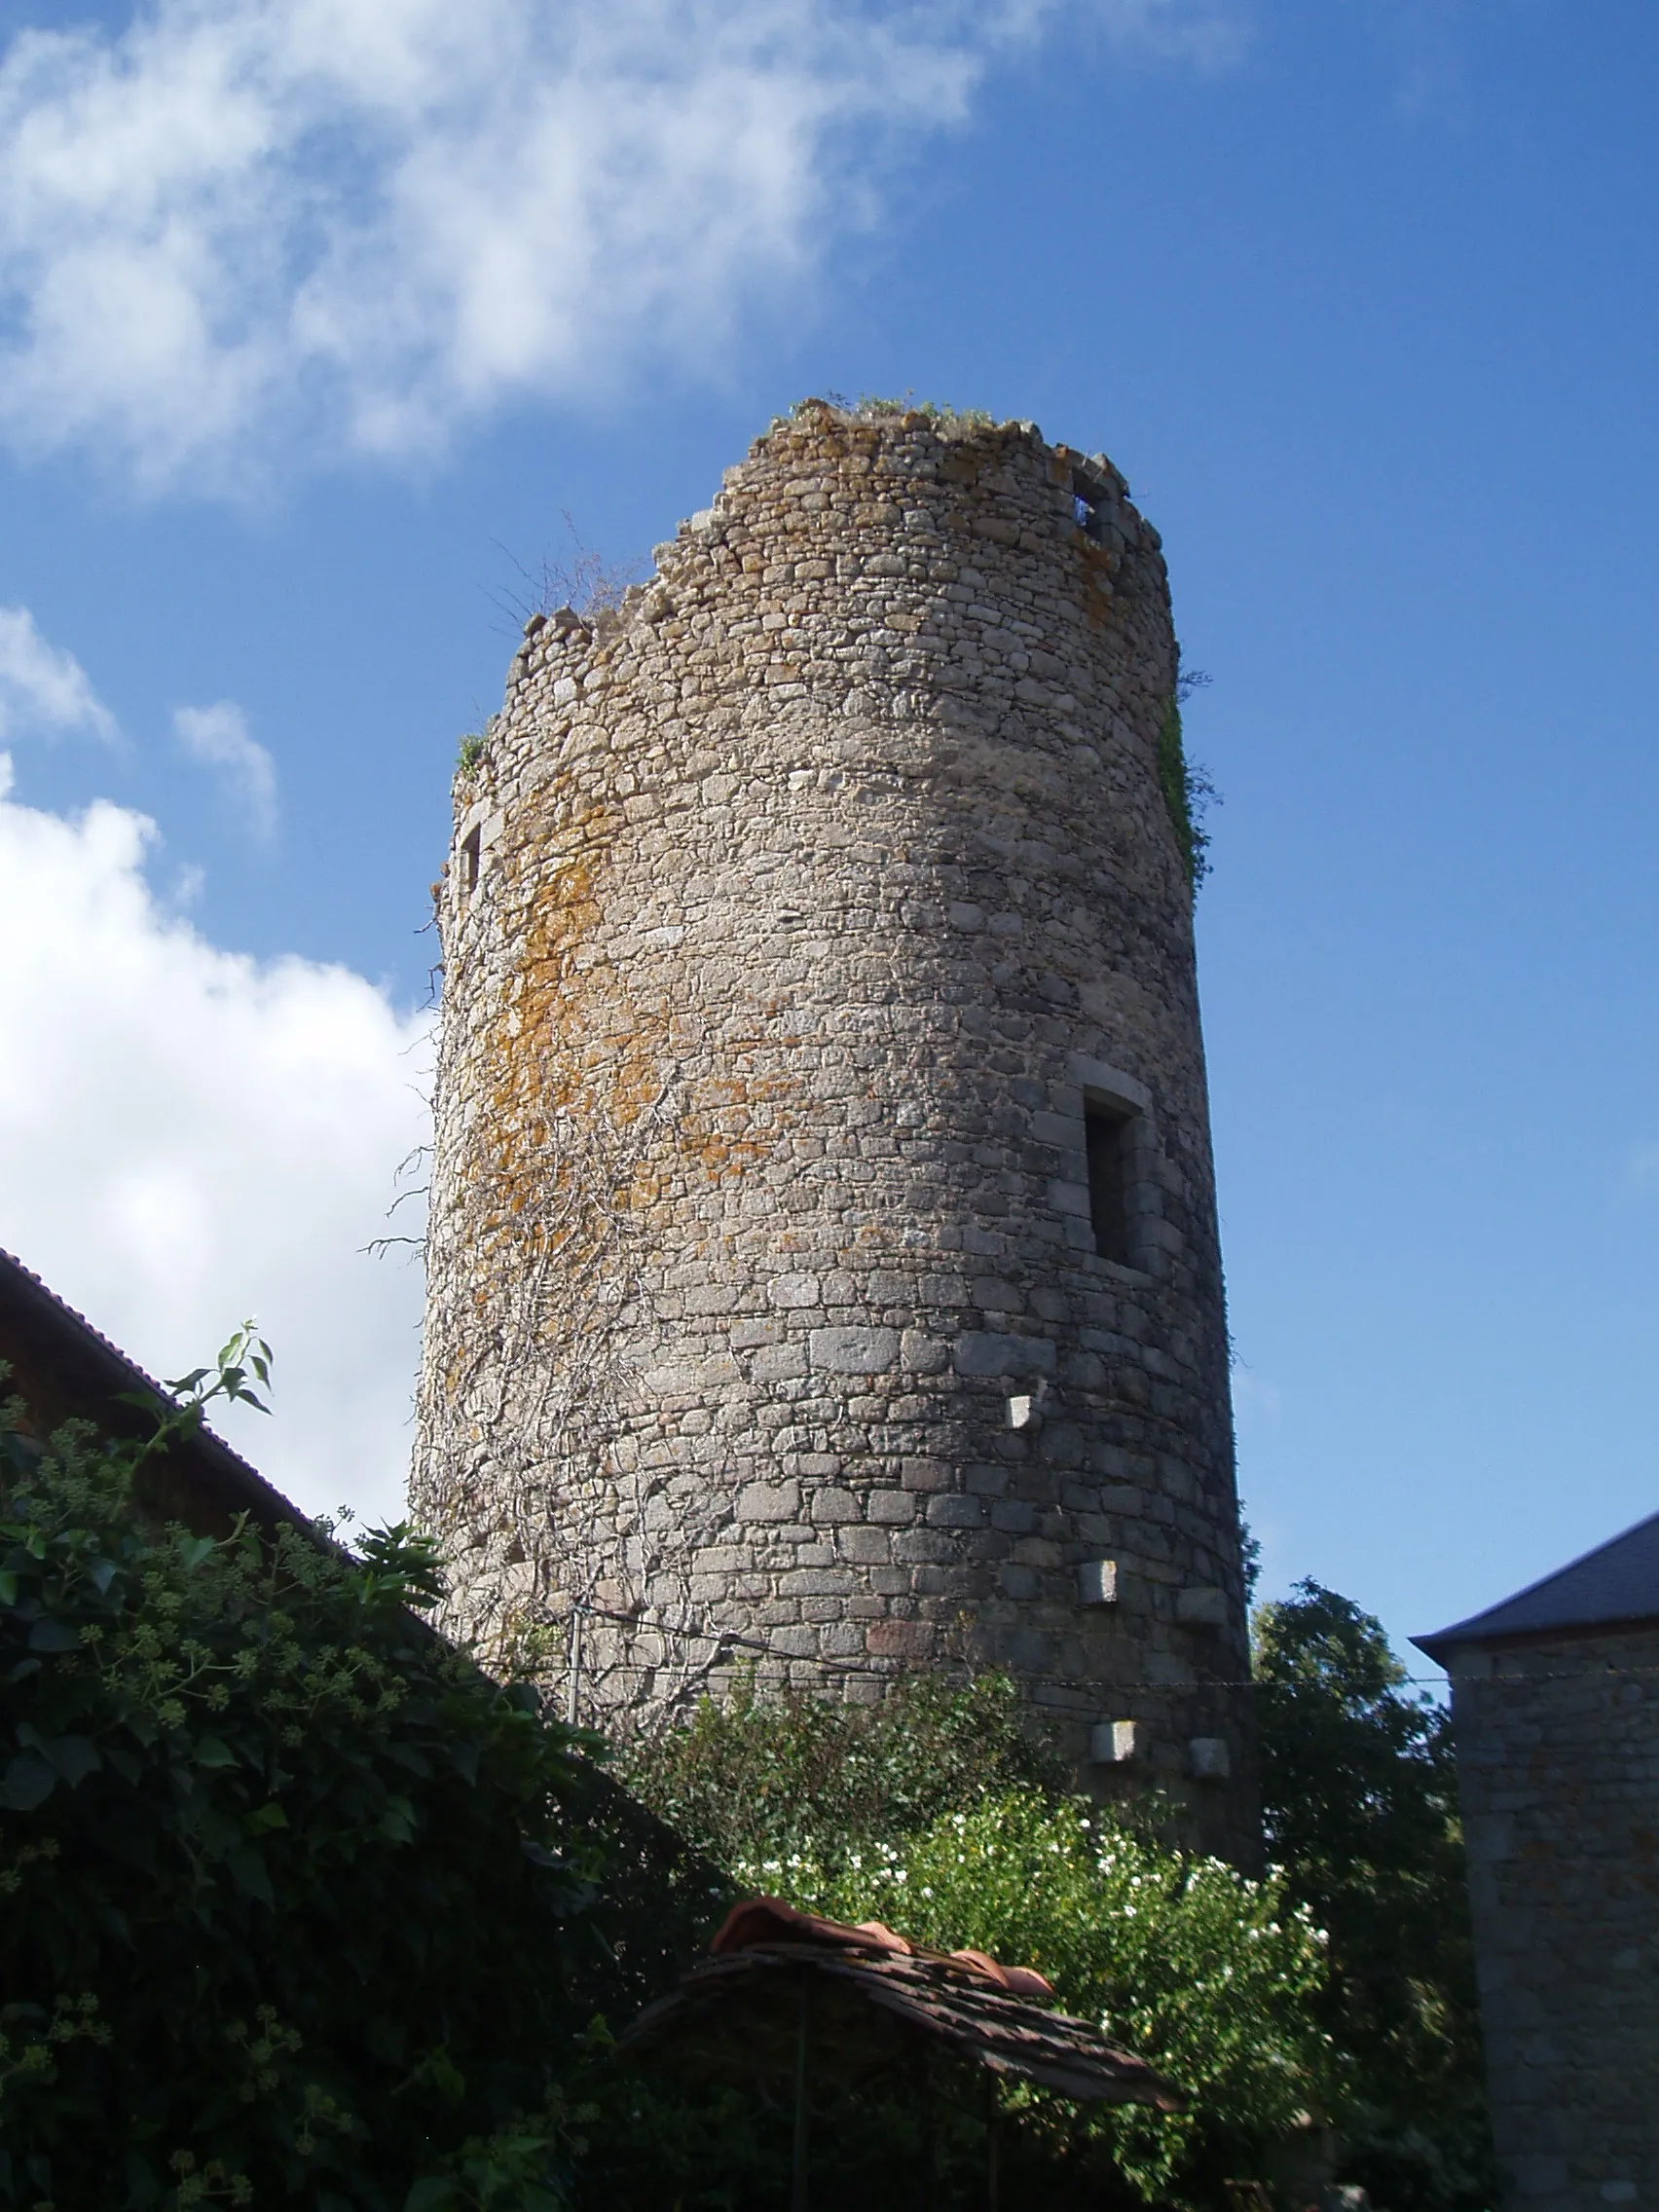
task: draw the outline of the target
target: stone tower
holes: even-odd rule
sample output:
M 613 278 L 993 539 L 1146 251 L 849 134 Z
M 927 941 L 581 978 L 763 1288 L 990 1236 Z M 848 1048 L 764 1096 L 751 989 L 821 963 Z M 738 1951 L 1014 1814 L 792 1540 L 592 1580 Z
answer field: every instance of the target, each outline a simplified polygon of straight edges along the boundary
M 906 413 L 852 414 L 815 402 L 772 427 L 614 611 L 532 617 L 497 716 L 457 781 L 455 840 L 439 894 L 444 987 L 416 1511 L 455 1560 L 453 1622 L 491 1644 L 538 1633 L 562 1669 L 572 1604 L 582 1606 L 582 1712 L 682 1705 L 751 1660 L 769 1677 L 868 1698 L 903 1667 L 993 1662 L 1014 1674 L 1102 1793 L 1154 1782 L 1187 1800 L 1190 1833 L 1239 1857 L 1251 1854 L 1255 1788 L 1223 1302 L 1193 945 L 1190 859 L 1165 788 L 1179 773 L 1175 646 L 1161 545 L 1108 461 L 1046 444 L 1033 425 Z

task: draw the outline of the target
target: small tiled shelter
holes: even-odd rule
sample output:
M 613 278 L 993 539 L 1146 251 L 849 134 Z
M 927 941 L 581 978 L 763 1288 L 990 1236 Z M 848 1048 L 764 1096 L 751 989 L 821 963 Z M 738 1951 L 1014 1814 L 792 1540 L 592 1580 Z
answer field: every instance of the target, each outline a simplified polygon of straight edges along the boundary
M 791 2212 L 809 2212 L 809 2112 L 814 2088 L 828 2086 L 857 2093 L 915 2079 L 914 2060 L 929 2047 L 971 2073 L 1043 2084 L 1079 2103 L 1142 2104 L 1169 2114 L 1185 2109 L 1184 2094 L 1136 2054 L 1107 2038 L 1096 2024 L 1059 2012 L 1051 1983 L 1032 1969 L 1006 1966 L 977 1950 L 934 1951 L 913 1943 L 877 1921 L 850 1925 L 799 1910 L 780 1899 L 757 1896 L 736 1904 L 711 1941 L 710 1955 L 637 2018 L 617 2042 L 620 2053 L 636 2060 L 667 2055 L 694 2078 L 767 2087 L 793 2105 L 793 2145 Z M 987 2212 L 1001 2205 L 995 2098 L 987 2102 Z
M 1611 2205 L 1659 2209 L 1659 1513 L 1500 1604 L 1415 1643 L 1450 1673 L 1495 2148 L 1505 2173 L 1505 2212 L 1604 2212 Z

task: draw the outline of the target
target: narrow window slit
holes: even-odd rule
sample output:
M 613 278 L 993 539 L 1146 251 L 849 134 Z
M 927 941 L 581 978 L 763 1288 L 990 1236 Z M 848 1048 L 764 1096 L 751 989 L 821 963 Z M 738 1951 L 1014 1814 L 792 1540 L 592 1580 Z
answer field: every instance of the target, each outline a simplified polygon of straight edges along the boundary
M 480 826 L 474 828 L 464 839 L 461 849 L 461 886 L 463 897 L 470 896 L 477 884 L 480 869 L 482 830 Z
M 1127 1190 L 1129 1118 L 1089 1103 L 1086 1108 L 1086 1138 L 1091 1223 L 1098 1256 L 1120 1265 L 1132 1265 L 1129 1242 Z

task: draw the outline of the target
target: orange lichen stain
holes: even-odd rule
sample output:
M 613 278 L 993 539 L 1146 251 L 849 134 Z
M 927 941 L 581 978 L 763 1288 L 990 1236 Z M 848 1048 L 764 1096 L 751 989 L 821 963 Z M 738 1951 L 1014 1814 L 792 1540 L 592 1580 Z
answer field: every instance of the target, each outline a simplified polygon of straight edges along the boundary
M 498 913 L 513 961 L 475 1063 L 474 1080 L 484 1103 L 475 1130 L 470 1177 L 472 1248 L 480 1270 L 473 1302 L 482 1315 L 503 1281 L 535 1263 L 565 1283 L 623 1265 L 624 1225 L 657 1208 L 689 1180 L 720 1185 L 772 1159 L 784 1133 L 783 1103 L 801 1088 L 793 1077 L 737 1072 L 704 1080 L 677 1092 L 680 1066 L 694 1048 L 680 1022 L 663 1006 L 642 1007 L 602 941 L 615 843 L 624 827 L 618 812 L 552 788 L 498 853 Z M 543 1334 L 581 1326 L 581 1318 L 554 1299 Z
M 1120 563 L 1118 558 L 1105 547 L 1079 533 L 1078 536 L 1083 579 L 1086 619 L 1091 628 L 1102 628 L 1118 618 L 1121 608 L 1114 581 Z

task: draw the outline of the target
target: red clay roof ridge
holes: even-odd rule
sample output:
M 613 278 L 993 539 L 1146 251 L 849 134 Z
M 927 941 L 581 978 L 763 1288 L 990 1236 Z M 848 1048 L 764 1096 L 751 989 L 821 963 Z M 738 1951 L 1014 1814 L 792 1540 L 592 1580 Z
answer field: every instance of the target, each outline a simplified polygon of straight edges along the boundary
M 1007 1966 L 976 1948 L 945 1952 L 915 1944 L 878 1921 L 850 1924 L 806 1912 L 778 1898 L 761 1896 L 744 1899 L 733 1907 L 710 1943 L 711 1955 L 721 1956 L 742 1951 L 803 1946 L 866 1954 L 913 1957 L 923 1962 L 948 1967 L 1013 1994 L 1041 2002 L 1052 2002 L 1057 1995 L 1051 1983 L 1036 1969 Z

